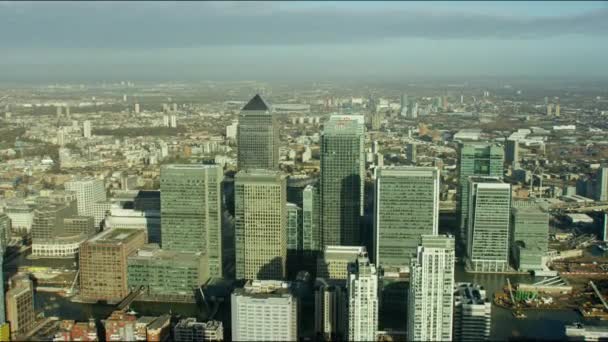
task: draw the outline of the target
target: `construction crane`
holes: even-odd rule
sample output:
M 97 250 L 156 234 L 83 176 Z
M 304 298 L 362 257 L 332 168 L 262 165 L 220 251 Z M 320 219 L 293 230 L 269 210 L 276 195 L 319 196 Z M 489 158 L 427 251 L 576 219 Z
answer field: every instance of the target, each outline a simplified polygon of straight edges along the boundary
M 512 302 L 515 308 L 517 306 L 516 303 L 513 293 L 512 288 L 512 286 L 509 278 L 507 278 L 507 283 L 510 296 Z
M 600 300 L 606 310 L 608 311 L 608 304 L 605 300 L 601 293 L 593 282 L 594 281 L 589 281 L 589 284 L 592 288 Z

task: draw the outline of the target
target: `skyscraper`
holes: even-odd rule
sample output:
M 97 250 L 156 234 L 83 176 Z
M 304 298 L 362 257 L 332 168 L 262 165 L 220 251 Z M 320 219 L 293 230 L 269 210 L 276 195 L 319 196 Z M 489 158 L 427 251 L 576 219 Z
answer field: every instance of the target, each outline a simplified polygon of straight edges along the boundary
M 237 128 L 237 140 L 238 150 L 237 161 L 239 170 L 254 169 L 277 169 L 279 158 L 279 127 L 275 116 L 260 95 L 256 95 L 243 107 L 239 115 L 239 120 Z
M 510 216 L 511 202 L 511 185 L 503 182 L 498 178 L 490 177 L 469 177 L 469 218 L 467 230 L 467 270 L 475 272 L 503 272 L 508 270 Z
M 367 255 L 366 247 L 360 246 L 325 246 L 322 254 L 320 254 L 317 260 L 317 277 L 335 280 L 348 280 L 348 265 L 356 261 L 360 255 Z
M 302 226 L 303 224 L 303 249 L 306 253 L 310 253 L 320 251 L 320 235 L 321 233 L 320 228 L 319 197 L 318 188 L 308 184 L 303 191 Z
M 542 270 L 543 266 L 542 259 L 546 254 L 548 250 L 549 228 L 549 214 L 538 205 L 524 206 L 520 206 L 520 202 L 514 202 L 511 212 L 511 250 L 515 263 L 515 267 L 522 271 L 527 270 Z
M 406 93 L 403 93 L 401 97 L 401 116 L 407 116 L 409 111 L 409 104 L 408 97 Z
M 16 341 L 23 340 L 22 334 L 29 332 L 34 326 L 35 322 L 34 299 L 34 288 L 33 283 L 28 274 L 21 273 L 14 276 L 10 279 L 10 288 L 6 294 L 6 318 L 10 323 L 11 338 Z
M 512 140 L 510 139 L 506 141 L 505 148 L 505 161 L 506 163 L 514 166 L 519 160 L 519 144 L 517 140 Z
M 486 341 L 490 339 L 491 325 L 491 308 L 492 304 L 488 299 L 486 295 L 486 290 L 480 285 L 468 283 L 457 283 L 454 292 L 454 313 L 453 336 L 454 341 Z
M 333 115 L 325 125 L 321 138 L 320 156 L 321 178 L 320 177 L 322 246 L 333 245 L 360 245 L 360 221 L 363 211 L 363 205 L 365 170 L 364 141 L 365 129 L 363 116 L 349 116 Z
M 594 199 L 598 201 L 602 201 L 603 202 L 608 201 L 608 166 L 603 166 L 598 169 L 595 175 L 595 180 Z
M 379 308 L 378 303 L 379 292 L 377 271 L 375 265 L 370 263 L 366 255 L 360 255 L 355 262 L 349 265 L 349 276 L 347 282 L 347 286 L 349 302 L 348 309 L 348 341 L 375 341 L 377 337 Z
M 318 339 L 328 341 L 341 341 L 346 339 L 348 324 L 348 295 L 344 280 L 332 280 L 321 278 L 317 278 L 315 282 L 315 334 Z
M 410 259 L 415 257 L 421 235 L 434 235 L 438 234 L 439 210 L 440 175 L 439 169 L 432 167 L 383 167 L 378 170 L 375 189 L 374 210 L 374 247 L 376 264 L 384 269 L 397 269 L 409 267 Z
M 465 143 L 460 146 L 459 166 L 459 173 L 458 210 L 460 225 L 460 237 L 461 241 L 466 241 L 466 228 L 468 224 L 467 216 L 469 212 L 469 189 L 468 178 L 471 176 L 482 176 L 503 177 L 503 166 L 504 152 L 501 146 L 491 144 L 481 143 Z
M 95 209 L 95 204 L 99 202 L 103 202 L 107 200 L 107 197 L 104 182 L 101 180 L 93 178 L 83 178 L 66 182 L 64 186 L 66 190 L 76 192 L 78 215 L 83 216 L 90 216 L 94 217 L 96 227 L 98 227 L 102 219 Z
M 231 306 L 232 340 L 237 341 L 298 341 L 298 300 L 289 292 L 289 283 L 267 280 L 265 281 L 249 281 L 244 288 L 236 289 L 231 296 Z
M 286 275 L 287 233 L 286 192 L 286 180 L 284 175 L 278 171 L 260 170 L 248 170 L 238 172 L 235 177 L 235 238 L 236 260 L 236 279 L 283 279 Z
M 5 299 L 4 277 L 3 268 L 4 252 L 5 252 L 8 241 L 7 237 L 10 231 L 11 223 L 10 218 L 6 215 L 0 212 L 0 339 L 3 341 L 7 341 L 10 334 L 10 328 L 6 322 Z
M 91 129 L 92 131 L 91 123 L 89 120 L 85 120 L 83 123 L 83 134 L 84 138 L 89 139 L 93 136 L 92 135 Z
M 454 239 L 450 236 L 433 236 L 423 235 L 417 253 L 417 258 L 411 261 L 410 276 L 410 286 L 408 300 L 408 308 L 407 337 L 408 341 L 452 341 L 454 269 L 455 256 L 454 247 Z
M 303 239 L 302 224 L 302 209 L 295 204 L 291 203 L 287 203 L 286 212 L 287 210 L 287 266 L 289 273 L 295 275 L 295 272 L 299 270 L 301 262 L 301 258 L 303 251 L 303 244 L 302 237 Z
M 223 178 L 223 172 L 221 167 L 217 165 L 208 165 L 186 164 L 184 165 L 165 165 L 161 167 L 161 240 L 163 249 L 185 252 L 201 252 L 207 255 L 209 260 L 209 277 L 222 277 L 222 248 L 221 227 L 222 207 L 221 190 Z

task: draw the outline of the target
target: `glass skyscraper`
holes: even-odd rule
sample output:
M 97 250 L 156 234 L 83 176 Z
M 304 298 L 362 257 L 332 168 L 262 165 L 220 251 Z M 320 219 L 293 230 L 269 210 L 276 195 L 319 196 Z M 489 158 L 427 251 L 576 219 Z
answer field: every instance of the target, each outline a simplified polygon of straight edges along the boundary
M 259 95 L 256 95 L 243 107 L 240 113 L 237 131 L 238 159 L 238 170 L 255 169 L 278 169 L 279 153 L 279 128 L 275 116 L 272 112 L 269 107 Z
M 364 137 L 365 133 L 364 120 L 363 116 L 351 116 L 333 115 L 325 125 L 321 138 L 321 147 L 320 164 L 321 170 L 320 191 L 322 246 L 333 245 L 360 245 L 360 221 L 363 210 L 364 182 L 365 178 Z
M 549 214 L 541 208 L 538 204 L 527 205 L 527 201 L 522 203 L 518 201 L 513 203 L 511 223 L 511 250 L 514 257 L 516 267 L 520 270 L 542 270 L 542 259 L 546 254 L 548 250 L 549 228 Z
M 375 246 L 376 264 L 384 269 L 397 269 L 409 267 L 410 259 L 415 256 L 421 235 L 434 235 L 438 233 L 439 210 L 440 172 L 436 167 L 383 167 L 378 170 L 375 189 L 374 216 Z
M 207 255 L 209 260 L 209 276 L 214 277 L 222 277 L 222 257 L 221 220 L 222 210 L 221 189 L 223 178 L 223 171 L 221 167 L 216 165 L 207 165 L 185 164 L 183 165 L 165 165 L 161 167 L 161 241 L 163 249 L 184 252 L 201 252 Z

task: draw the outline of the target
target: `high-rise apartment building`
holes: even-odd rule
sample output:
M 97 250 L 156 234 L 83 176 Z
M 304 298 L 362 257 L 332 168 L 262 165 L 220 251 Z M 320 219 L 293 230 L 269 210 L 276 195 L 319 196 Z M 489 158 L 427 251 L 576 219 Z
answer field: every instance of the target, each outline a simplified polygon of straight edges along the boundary
M 90 139 L 92 136 L 92 130 L 91 123 L 89 120 L 85 120 L 83 123 L 83 137 L 87 139 Z
M 509 242 L 511 199 L 511 185 L 503 182 L 498 178 L 492 177 L 469 177 L 469 216 L 467 231 L 467 270 L 475 272 L 503 272 L 508 270 Z
M 477 284 L 465 283 L 457 283 L 455 287 L 454 296 L 454 306 L 453 337 L 454 341 L 487 341 L 490 339 L 491 325 L 491 309 L 492 303 L 488 300 L 485 289 L 481 286 Z
M 408 115 L 409 111 L 409 106 L 408 95 L 405 93 L 403 93 L 401 97 L 400 105 L 400 112 L 401 116 L 405 117 Z
M 238 150 L 237 161 L 239 170 L 256 169 L 278 169 L 279 153 L 279 128 L 278 123 L 274 114 L 266 103 L 259 95 L 255 95 L 242 109 L 239 115 L 237 130 L 237 142 Z
M 363 116 L 349 116 L 333 115 L 325 125 L 321 138 L 320 156 L 321 162 L 320 194 L 322 242 L 322 246 L 333 245 L 359 245 L 361 237 L 360 230 L 360 220 L 363 213 L 363 205 L 365 170 L 364 139 L 365 129 Z
M 318 188 L 308 184 L 303 191 L 302 225 L 303 236 L 302 238 L 303 250 L 306 252 L 315 252 L 320 251 L 321 247 L 320 246 L 321 233 L 320 228 L 320 216 L 319 195 Z
M 480 176 L 503 177 L 503 165 L 504 153 L 503 148 L 497 145 L 482 143 L 465 143 L 460 146 L 458 165 L 459 173 L 459 179 L 457 199 L 458 199 L 457 208 L 459 216 L 460 226 L 460 241 L 466 241 L 468 221 L 469 206 L 469 189 L 468 178 L 471 176 Z
M 10 325 L 10 332 L 13 340 L 20 340 L 19 336 L 28 332 L 34 327 L 35 320 L 34 301 L 34 290 L 33 283 L 28 274 L 17 274 L 10 279 L 10 288 L 6 294 L 6 318 Z
M 80 295 L 87 300 L 104 300 L 110 302 L 118 302 L 128 295 L 129 291 L 128 284 L 128 257 L 147 242 L 146 231 L 137 229 L 110 229 L 99 234 L 85 242 L 81 246 L 79 255 L 80 277 Z
M 101 180 L 93 178 L 83 178 L 66 182 L 64 186 L 65 190 L 72 191 L 76 193 L 78 213 L 81 216 L 89 216 L 94 217 L 94 223 L 97 228 L 103 219 L 104 213 L 98 213 L 94 205 L 99 202 L 106 202 L 107 198 L 104 182 Z
M 511 210 L 511 226 L 510 237 L 511 251 L 516 268 L 521 271 L 534 270 L 543 270 L 543 265 L 542 259 L 548 251 L 549 229 L 549 214 L 538 205 L 526 206 L 520 206 L 520 202 L 513 202 L 513 206 Z
M 290 292 L 288 283 L 278 281 L 267 280 L 248 282 L 243 288 L 237 289 L 231 294 L 231 308 L 232 340 L 237 341 L 298 341 L 298 300 Z
M 409 268 L 410 259 L 415 257 L 421 235 L 434 235 L 438 234 L 439 210 L 440 175 L 439 169 L 433 167 L 383 167 L 378 170 L 375 189 L 374 212 L 374 227 L 375 235 L 374 242 L 375 260 L 376 264 L 386 270 Z
M 328 341 L 339 341 L 346 340 L 348 327 L 348 294 L 344 280 L 332 280 L 321 278 L 317 278 L 315 282 L 315 335 L 318 339 Z
M 452 341 L 453 298 L 455 253 L 454 248 L 454 239 L 450 236 L 437 236 L 423 235 L 417 253 L 417 257 L 411 261 L 410 272 L 410 286 L 408 300 L 408 308 L 407 337 L 408 341 Z
M 323 252 L 317 259 L 317 268 L 316 272 L 318 278 L 322 278 L 336 280 L 344 280 L 348 279 L 348 265 L 356 261 L 360 255 L 367 255 L 366 247 L 360 246 L 326 246 Z
M 348 341 L 373 341 L 377 340 L 379 309 L 379 286 L 377 269 L 369 260 L 366 255 L 360 255 L 355 262 L 349 265 L 349 274 L 347 282 L 347 286 L 349 302 L 348 309 Z
M 286 192 L 286 180 L 284 175 L 278 171 L 262 170 L 245 170 L 237 173 L 235 177 L 235 227 L 236 273 L 237 279 L 283 279 L 286 275 L 287 233 Z
M 221 232 L 222 200 L 221 196 L 223 176 L 223 169 L 216 165 L 182 164 L 184 165 L 162 165 L 161 170 L 161 244 L 163 249 L 192 253 L 201 252 L 207 255 L 209 262 L 209 269 L 208 274 L 212 277 L 222 277 L 222 236 Z

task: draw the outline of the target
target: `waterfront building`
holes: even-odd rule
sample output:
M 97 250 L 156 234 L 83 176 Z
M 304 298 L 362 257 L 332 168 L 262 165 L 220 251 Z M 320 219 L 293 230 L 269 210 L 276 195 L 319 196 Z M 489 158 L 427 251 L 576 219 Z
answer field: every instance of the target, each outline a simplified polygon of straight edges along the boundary
M 196 253 L 201 252 L 208 257 L 209 267 L 208 273 L 212 277 L 222 277 L 222 232 L 221 228 L 222 206 L 222 200 L 221 196 L 223 176 L 222 167 L 215 165 L 183 164 L 185 165 L 162 165 L 161 170 L 161 244 L 163 249 L 184 252 Z
M 224 341 L 224 331 L 222 322 L 213 320 L 205 322 L 199 322 L 193 317 L 181 319 L 174 327 L 174 338 L 175 342 L 188 342 L 211 341 Z
M 238 153 L 237 158 L 238 170 L 257 169 L 266 169 L 273 170 L 278 169 L 279 157 L 279 126 L 275 115 L 270 108 L 259 95 L 255 95 L 242 109 L 239 115 L 237 129 L 237 139 Z
M 82 244 L 79 255 L 80 277 L 80 294 L 83 299 L 96 301 L 103 300 L 110 302 L 118 302 L 129 294 L 127 269 L 128 257 L 147 242 L 146 232 L 142 230 L 124 229 L 111 229 L 102 232 Z
M 177 296 L 194 299 L 195 291 L 209 279 L 206 267 L 207 262 L 206 256 L 200 252 L 182 252 L 166 250 L 161 250 L 157 244 L 148 244 L 137 250 L 137 252 L 129 256 L 127 269 L 128 285 L 131 290 L 136 290 L 143 286 L 145 294 L 151 297 L 166 297 Z
M 348 341 L 375 341 L 377 337 L 379 310 L 379 299 L 378 274 L 375 265 L 371 263 L 366 255 L 359 255 L 355 262 L 349 265 L 349 277 L 347 283 L 347 288 L 349 301 L 348 310 Z
M 356 261 L 359 256 L 367 254 L 366 248 L 362 246 L 325 246 L 323 253 L 317 258 L 317 267 L 316 272 L 318 278 L 322 278 L 336 280 L 344 280 L 348 279 L 348 265 Z
M 161 242 L 161 219 L 160 210 L 146 210 L 142 211 L 133 209 L 112 208 L 105 220 L 105 229 L 109 229 L 113 228 L 118 229 L 140 229 L 147 232 L 148 242 L 160 244 Z
M 235 177 L 235 238 L 236 260 L 236 279 L 283 279 L 286 275 L 287 238 L 286 187 L 286 180 L 284 175 L 278 171 L 262 170 L 245 170 L 237 173 Z
M 232 340 L 237 341 L 298 341 L 298 300 L 289 292 L 289 283 L 269 280 L 261 281 L 248 281 L 244 288 L 236 289 L 231 296 L 231 308 Z
M 518 207 L 519 202 L 515 202 L 511 211 L 511 251 L 516 268 L 521 271 L 538 270 L 543 270 L 543 265 L 542 260 L 548 250 L 549 228 L 549 214 L 538 205 Z
M 467 283 L 457 283 L 454 292 L 454 310 L 453 339 L 456 341 L 487 341 L 490 339 L 491 325 L 491 308 L 492 304 L 487 297 L 486 290 L 481 286 L 477 284 Z
M 16 203 L 10 202 L 5 206 L 4 212 L 8 217 L 11 221 L 11 231 L 17 233 L 30 233 L 33 222 L 34 214 L 34 209 L 28 205 L 22 202 Z
M 34 290 L 33 283 L 28 274 L 17 274 L 10 279 L 10 287 L 6 294 L 6 318 L 10 325 L 10 334 L 13 340 L 20 340 L 16 335 L 20 336 L 28 332 L 34 328 L 35 321 L 34 300 Z
M 338 341 L 345 340 L 347 336 L 348 322 L 348 293 L 346 289 L 346 284 L 344 280 L 332 280 L 321 278 L 317 278 L 314 285 L 315 297 L 315 335 L 317 339 L 328 341 Z
M 509 246 L 510 240 L 509 236 L 510 224 L 511 196 L 511 184 L 503 183 L 499 178 L 487 177 L 469 177 L 469 208 L 467 234 L 467 270 L 474 272 L 506 272 L 509 268 Z
M 102 180 L 93 178 L 84 178 L 66 182 L 64 186 L 65 190 L 72 191 L 76 194 L 78 213 L 81 216 L 89 216 L 94 217 L 94 223 L 97 228 L 103 219 L 103 212 L 96 211 L 94 204 L 98 202 L 107 202 L 107 196 L 104 183 Z
M 365 129 L 363 116 L 355 116 L 332 115 L 325 125 L 321 138 L 320 157 L 321 176 L 320 181 L 320 195 L 322 246 L 335 245 L 359 245 L 361 239 L 360 222 L 363 211 L 364 183 L 365 179 L 365 158 L 364 149 Z
M 410 286 L 408 298 L 408 308 L 407 337 L 408 341 L 452 341 L 454 269 L 455 256 L 453 236 L 445 236 L 423 235 L 417 251 L 417 257 L 411 260 L 410 273 Z
M 460 224 L 460 240 L 464 242 L 467 238 L 467 234 L 469 207 L 469 188 L 468 179 L 472 176 L 480 176 L 503 177 L 503 166 L 504 152 L 502 147 L 493 144 L 479 143 L 465 143 L 460 146 L 458 164 L 459 178 L 457 198 L 457 208 Z
M 415 257 L 421 235 L 434 235 L 438 234 L 439 208 L 440 176 L 439 169 L 432 167 L 383 167 L 378 170 L 376 181 L 374 203 L 374 249 L 376 256 L 375 261 L 377 265 L 385 270 L 396 269 L 408 269 L 411 258 Z

